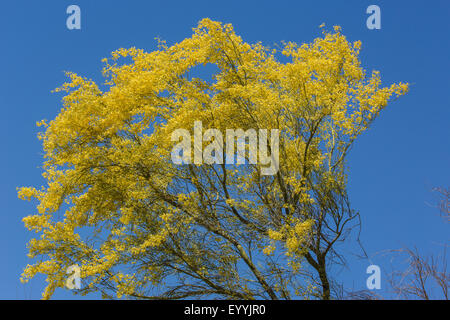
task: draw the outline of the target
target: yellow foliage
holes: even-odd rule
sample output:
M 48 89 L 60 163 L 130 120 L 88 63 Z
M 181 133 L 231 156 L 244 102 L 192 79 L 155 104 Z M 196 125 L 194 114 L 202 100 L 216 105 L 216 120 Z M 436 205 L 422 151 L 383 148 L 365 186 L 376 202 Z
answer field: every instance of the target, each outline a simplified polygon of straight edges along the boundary
M 18 192 L 21 199 L 37 198 L 37 213 L 24 218 L 25 227 L 42 235 L 28 244 L 30 255 L 41 260 L 25 268 L 23 279 L 30 279 L 38 273 L 46 274 L 49 283 L 43 298 L 49 298 L 56 287 L 64 286 L 67 267 L 76 263 L 82 267 L 82 276 L 89 284 L 82 292 L 94 291 L 106 283 L 112 283 L 118 297 L 137 294 L 150 283 L 160 283 L 171 267 L 187 268 L 201 280 L 204 275 L 220 271 L 224 286 L 230 291 L 236 290 L 246 297 L 252 297 L 249 287 L 254 285 L 232 272 L 235 260 L 246 258 L 233 239 L 251 239 L 259 244 L 260 252 L 269 255 L 277 253 L 276 243 L 282 241 L 285 253 L 292 257 L 295 269 L 305 249 L 314 224 L 309 212 L 317 205 L 313 189 L 319 181 L 324 190 L 337 186 L 345 189 L 344 159 L 350 145 L 366 129 L 393 96 L 400 96 L 408 90 L 408 85 L 401 83 L 382 88 L 378 71 L 367 76 L 358 58 L 362 42 L 349 43 L 338 27 L 307 44 L 286 43 L 280 53 L 290 60 L 286 64 L 279 61 L 277 52 L 259 44 L 248 44 L 237 35 L 231 25 L 203 19 L 189 38 L 171 46 L 160 40 L 157 50 L 148 53 L 136 48 L 120 49 L 104 60 L 105 91 L 93 81 L 69 72 L 69 81 L 55 91 L 65 93 L 61 110 L 54 120 L 38 122 L 46 131 L 40 134 L 45 152 L 44 175 L 48 185 L 39 190 L 25 186 Z M 170 138 L 173 131 L 180 128 L 191 129 L 195 121 L 202 121 L 204 128 L 231 129 L 280 129 L 280 170 L 276 176 L 262 178 L 254 167 L 178 166 L 171 162 L 170 153 L 174 144 Z M 212 77 L 193 77 L 206 73 L 204 66 L 216 68 Z M 130 271 L 127 276 L 119 272 L 125 265 Z M 206 242 L 210 235 L 221 240 Z M 123 58 L 130 59 L 130 63 L 121 63 Z

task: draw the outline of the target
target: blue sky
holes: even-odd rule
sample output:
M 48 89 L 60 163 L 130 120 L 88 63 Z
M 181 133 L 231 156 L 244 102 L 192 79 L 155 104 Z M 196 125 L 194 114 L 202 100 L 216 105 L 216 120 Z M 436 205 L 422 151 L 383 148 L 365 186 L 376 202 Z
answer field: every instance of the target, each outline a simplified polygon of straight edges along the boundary
M 2 208 L 0 215 L 0 299 L 39 299 L 45 283 L 41 277 L 24 286 L 19 280 L 23 267 L 32 262 L 26 256 L 26 242 L 35 235 L 24 229 L 21 219 L 34 211 L 34 204 L 17 199 L 16 186 L 40 186 L 43 182 L 41 175 L 42 151 L 35 122 L 44 118 L 53 119 L 61 108 L 61 96 L 50 92 L 66 80 L 63 71 L 72 71 L 101 82 L 101 59 L 115 49 L 133 46 L 149 51 L 156 49 L 155 37 L 159 36 L 171 44 L 190 36 L 198 21 L 205 17 L 233 24 L 237 33 L 250 43 L 261 41 L 270 47 L 281 41 L 309 42 L 320 35 L 319 25 L 324 21 L 327 26 L 340 25 L 348 40 L 362 40 L 361 60 L 366 70 L 379 69 L 384 84 L 402 81 L 411 83 L 410 93 L 388 106 L 370 129 L 357 142 L 350 154 L 349 190 L 353 207 L 361 212 L 362 220 L 361 239 L 371 260 L 359 260 L 349 255 L 349 266 L 337 276 L 350 288 L 364 289 L 367 276 L 365 270 L 370 263 L 379 264 L 383 271 L 389 264 L 387 259 L 375 253 L 385 250 L 415 245 L 428 254 L 439 249 L 439 244 L 448 243 L 448 228 L 438 216 L 438 211 L 429 205 L 436 199 L 430 191 L 434 186 L 448 186 L 450 157 L 448 121 L 450 117 L 450 84 L 449 1 L 381 1 L 377 0 L 315 1 L 234 1 L 109 1 L 24 1 L 2 1 L 0 8 L 0 93 L 2 150 L 0 193 Z M 66 25 L 66 8 L 73 3 L 81 7 L 81 30 L 67 30 Z M 366 26 L 366 9 L 372 3 L 381 7 L 381 30 L 369 30 Z M 74 298 L 68 290 L 58 289 L 53 298 Z M 344 249 L 350 254 L 356 250 L 354 245 Z

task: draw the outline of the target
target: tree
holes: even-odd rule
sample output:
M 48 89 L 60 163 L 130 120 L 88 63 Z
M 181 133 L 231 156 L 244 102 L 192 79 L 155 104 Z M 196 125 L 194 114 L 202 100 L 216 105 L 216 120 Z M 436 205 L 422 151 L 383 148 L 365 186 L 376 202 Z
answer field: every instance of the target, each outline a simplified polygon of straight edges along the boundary
M 388 277 L 389 285 L 396 296 L 403 299 L 422 299 L 420 300 L 440 299 L 449 300 L 449 293 L 450 275 L 447 270 L 447 244 L 444 244 L 443 250 L 438 254 L 422 255 L 416 247 L 412 248 L 404 248 L 392 251 L 400 257 L 406 258 L 407 268 L 404 270 L 394 270 Z M 448 188 L 434 188 L 433 191 L 437 192 L 440 196 L 438 207 L 444 222 L 449 223 L 450 211 L 449 207 L 450 193 Z
M 57 287 L 64 287 L 67 267 L 76 264 L 80 266 L 83 285 L 79 293 L 100 292 L 106 297 L 122 297 L 172 299 L 203 297 L 246 299 L 290 299 L 297 296 L 328 299 L 332 296 L 327 264 L 339 257 L 334 245 L 341 241 L 358 220 L 358 214 L 351 209 L 346 190 L 347 171 L 346 156 L 357 137 L 366 130 L 392 97 L 404 95 L 409 85 L 401 83 L 382 88 L 378 71 L 367 76 L 358 59 L 361 42 L 349 43 L 338 27 L 309 44 L 284 43 L 281 54 L 290 62 L 282 63 L 276 50 L 268 49 L 259 43 L 250 45 L 236 35 L 231 25 L 203 19 L 192 36 L 170 47 L 159 39 L 158 50 L 148 53 L 135 48 L 116 50 L 104 63 L 105 86 L 103 90 L 93 81 L 69 72 L 70 81 L 57 90 L 65 92 L 64 107 L 54 120 L 39 122 L 47 129 L 39 135 L 45 151 L 44 176 L 49 184 L 39 189 L 24 187 L 19 190 L 19 198 L 38 200 L 37 213 L 24 218 L 26 228 L 41 233 L 41 238 L 29 241 L 29 256 L 38 260 L 24 269 L 23 280 L 27 281 L 39 273 L 47 275 L 48 285 L 42 297 L 49 298 Z M 265 164 L 251 162 L 247 152 L 247 165 L 228 164 L 224 161 L 208 164 L 174 164 L 171 157 L 176 141 L 171 141 L 172 133 L 179 129 L 191 130 L 196 121 L 201 121 L 204 129 L 274 130 L 279 132 L 279 160 L 275 174 L 267 175 L 260 173 Z M 216 71 L 210 80 L 191 75 L 206 72 L 202 65 L 213 66 Z
M 404 271 L 396 270 L 391 273 L 388 278 L 389 285 L 396 297 L 406 300 L 415 299 L 428 300 L 443 299 L 448 300 L 449 296 L 448 292 L 450 280 L 450 276 L 447 270 L 447 264 L 446 247 L 443 248 L 442 254 L 425 256 L 421 254 L 417 248 L 406 248 L 394 251 L 399 256 L 405 258 L 408 266 Z

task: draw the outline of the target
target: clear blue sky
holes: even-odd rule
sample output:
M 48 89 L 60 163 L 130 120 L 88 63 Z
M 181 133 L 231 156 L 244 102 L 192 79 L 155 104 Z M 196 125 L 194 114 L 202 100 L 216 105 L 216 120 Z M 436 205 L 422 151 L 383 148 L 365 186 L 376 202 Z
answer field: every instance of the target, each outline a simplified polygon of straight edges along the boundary
M 33 212 L 34 204 L 17 199 L 16 186 L 40 186 L 43 182 L 41 175 L 42 151 L 35 122 L 44 118 L 53 119 L 61 108 L 61 96 L 49 92 L 65 81 L 63 70 L 69 70 L 96 80 L 101 80 L 101 59 L 115 49 L 133 46 L 149 51 L 156 49 L 155 37 L 159 36 L 171 44 L 188 37 L 199 20 L 205 17 L 233 24 L 237 33 L 247 42 L 261 41 L 270 46 L 281 41 L 309 42 L 320 35 L 319 25 L 324 21 L 327 26 L 340 25 L 350 41 L 362 40 L 362 64 L 367 70 L 380 69 L 384 84 L 401 81 L 412 83 L 410 92 L 384 110 L 371 129 L 362 136 L 351 151 L 349 185 L 353 207 L 361 212 L 363 223 L 361 237 L 371 261 L 350 258 L 348 267 L 339 276 L 347 286 L 357 289 L 365 289 L 366 267 L 371 263 L 388 266 L 388 261 L 375 253 L 388 249 L 416 245 L 424 252 L 434 252 L 438 243 L 449 241 L 448 225 L 443 224 L 436 210 L 429 205 L 434 199 L 430 189 L 435 186 L 448 186 L 450 175 L 449 124 L 450 108 L 450 52 L 449 35 L 450 1 L 382 1 L 378 0 L 326 1 L 242 1 L 139 1 L 135 0 L 121 1 L 102 0 L 90 1 L 3 1 L 0 5 L 0 90 L 2 155 L 0 159 L 1 176 L 0 193 L 2 207 L 0 214 L 0 299 L 38 299 L 45 285 L 41 277 L 24 286 L 18 280 L 24 266 L 31 262 L 26 256 L 26 243 L 33 235 L 24 228 L 21 218 Z M 72 3 L 81 7 L 82 30 L 67 30 L 66 25 L 66 9 Z M 366 26 L 366 9 L 372 3 L 381 7 L 382 30 L 369 30 Z M 69 291 L 61 289 L 56 291 L 54 298 L 74 298 Z M 355 247 L 351 246 L 345 251 L 351 253 Z

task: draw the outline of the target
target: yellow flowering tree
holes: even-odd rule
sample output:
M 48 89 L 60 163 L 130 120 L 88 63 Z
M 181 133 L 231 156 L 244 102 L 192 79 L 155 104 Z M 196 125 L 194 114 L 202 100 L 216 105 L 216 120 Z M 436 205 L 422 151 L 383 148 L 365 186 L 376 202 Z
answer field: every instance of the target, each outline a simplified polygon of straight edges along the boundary
M 38 273 L 46 274 L 48 285 L 42 296 L 49 299 L 56 288 L 65 286 L 68 267 L 77 263 L 81 270 L 82 286 L 76 293 L 101 292 L 104 297 L 122 297 L 176 299 L 191 297 L 215 297 L 243 299 L 331 298 L 327 263 L 335 256 L 334 245 L 343 238 L 357 215 L 350 207 L 346 191 L 346 156 L 355 139 L 367 128 L 392 97 L 404 94 L 409 86 L 401 83 L 382 88 L 378 71 L 367 76 L 358 59 L 361 42 L 349 43 L 338 27 L 309 44 L 285 43 L 279 53 L 260 44 L 248 44 L 236 35 L 231 25 L 203 19 L 190 37 L 170 47 L 159 40 L 158 50 L 148 53 L 135 48 L 116 50 L 104 63 L 105 84 L 101 87 L 90 80 L 69 72 L 70 81 L 57 90 L 64 92 L 63 107 L 55 120 L 37 123 L 46 128 L 40 135 L 45 153 L 44 174 L 48 184 L 40 188 L 24 187 L 19 190 L 19 198 L 38 200 L 37 212 L 24 218 L 25 226 L 41 235 L 28 243 L 29 255 L 35 262 L 25 268 L 22 278 L 26 282 Z M 279 129 L 279 170 L 273 175 L 260 175 L 261 164 L 232 165 L 228 164 L 173 164 L 171 153 L 176 141 L 172 141 L 171 134 L 179 128 L 191 130 L 195 121 L 202 121 L 203 129 Z M 209 77 L 194 76 L 212 70 Z

